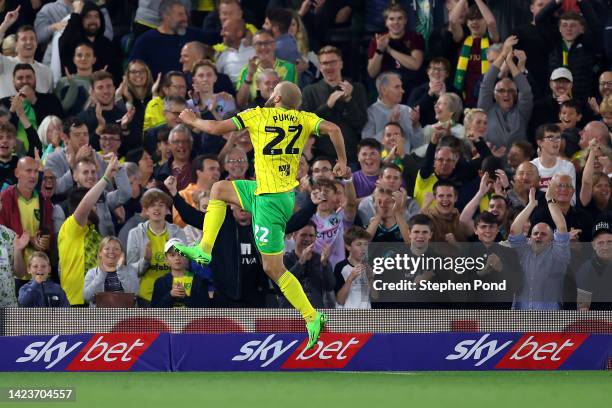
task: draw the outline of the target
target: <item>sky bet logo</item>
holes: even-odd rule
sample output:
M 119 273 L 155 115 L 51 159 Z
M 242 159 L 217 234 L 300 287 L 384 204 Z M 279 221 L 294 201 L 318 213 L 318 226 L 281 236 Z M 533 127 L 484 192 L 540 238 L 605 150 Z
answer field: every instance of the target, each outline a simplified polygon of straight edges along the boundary
M 553 370 L 560 368 L 561 366 L 587 338 L 589 334 L 563 333 L 526 333 L 510 348 L 513 341 L 500 341 L 493 339 L 489 339 L 490 334 L 485 334 L 477 340 L 472 339 L 459 342 L 454 348 L 454 352 L 446 356 L 445 360 L 464 360 L 473 361 L 475 367 L 479 367 L 503 351 L 508 350 L 494 367 L 498 369 L 520 369 Z
M 90 340 L 72 359 L 65 369 L 69 371 L 123 371 L 128 370 L 158 337 L 158 333 L 112 333 L 110 334 L 97 334 L 92 336 Z M 41 361 L 47 364 L 43 367 L 48 371 L 64 360 L 85 342 L 77 341 L 71 344 L 66 341 L 58 341 L 60 336 L 56 335 L 46 341 L 33 342 L 24 348 L 23 355 L 15 360 L 18 363 L 36 363 Z
M 305 350 L 307 339 L 297 346 L 283 363 L 280 369 L 340 369 L 346 366 L 363 346 L 370 340 L 371 334 L 322 333 L 318 343 L 310 350 Z M 233 357 L 231 361 L 256 361 L 261 362 L 260 368 L 266 368 L 299 343 L 297 340 L 286 342 L 272 334 L 263 340 L 255 340 L 245 343 L 240 349 L 240 353 Z

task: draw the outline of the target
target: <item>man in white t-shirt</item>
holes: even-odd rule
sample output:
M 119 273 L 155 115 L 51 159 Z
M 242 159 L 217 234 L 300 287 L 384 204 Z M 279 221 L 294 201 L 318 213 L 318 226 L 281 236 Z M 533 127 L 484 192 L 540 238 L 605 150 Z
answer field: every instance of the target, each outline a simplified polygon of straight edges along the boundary
M 571 162 L 560 157 L 560 150 L 562 137 L 561 130 L 557 124 L 545 124 L 538 127 L 536 131 L 536 139 L 539 149 L 539 157 L 531 161 L 537 167 L 540 178 L 539 187 L 541 191 L 546 192 L 549 184 L 555 174 L 566 174 L 571 176 L 573 185 L 576 185 L 576 174 L 574 166 Z M 575 203 L 575 197 L 571 201 Z

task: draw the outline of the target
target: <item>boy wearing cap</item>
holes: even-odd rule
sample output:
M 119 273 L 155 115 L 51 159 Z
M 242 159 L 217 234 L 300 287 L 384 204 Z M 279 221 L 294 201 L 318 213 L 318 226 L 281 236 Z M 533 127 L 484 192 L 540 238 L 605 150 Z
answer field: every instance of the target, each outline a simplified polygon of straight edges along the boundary
M 172 238 L 164 244 L 165 259 L 170 271 L 170 272 L 155 280 L 151 303 L 151 307 L 188 307 L 192 308 L 205 307 L 209 307 L 208 286 L 207 281 L 187 269 L 189 261 L 174 249 L 174 244 L 180 244 L 184 245 L 184 241 L 177 238 Z
M 129 232 L 128 241 L 127 263 L 132 265 L 136 268 L 141 279 L 138 297 L 138 304 L 142 307 L 148 307 L 151 302 L 155 281 L 166 274 L 171 270 L 166 260 L 165 247 L 171 238 L 178 238 L 183 242 L 187 241 L 184 232 L 177 226 L 166 221 L 165 217 L 170 213 L 172 206 L 172 199 L 165 193 L 158 189 L 149 189 L 143 196 L 141 200 L 142 211 L 141 216 L 147 220 L 141 223 Z

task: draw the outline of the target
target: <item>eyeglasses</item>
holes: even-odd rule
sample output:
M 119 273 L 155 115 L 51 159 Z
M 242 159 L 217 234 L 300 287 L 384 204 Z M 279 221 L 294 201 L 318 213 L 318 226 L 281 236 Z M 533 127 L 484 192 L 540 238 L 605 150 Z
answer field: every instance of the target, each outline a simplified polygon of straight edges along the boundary
M 226 163 L 233 164 L 245 163 L 248 161 L 245 159 L 230 159 L 226 161 Z
M 135 75 L 144 75 L 146 74 L 146 70 L 142 69 L 143 70 L 128 70 L 128 74 Z
M 612 81 L 600 81 L 599 84 L 600 86 L 605 87 L 612 87 Z
M 185 145 L 189 145 L 191 143 L 190 140 L 185 139 L 183 140 L 172 140 L 170 143 L 174 145 L 178 145 L 180 144 Z
M 546 136 L 542 139 L 549 141 L 559 141 L 563 138 L 560 136 Z
M 332 169 L 328 167 L 325 167 L 321 168 L 317 168 L 312 170 L 313 173 L 326 173 L 331 171 Z
M 252 44 L 256 47 L 263 47 L 270 46 L 276 42 L 272 40 L 270 41 L 261 41 L 255 42 Z
M 572 189 L 575 187 L 572 184 L 568 183 L 559 183 L 558 185 L 557 183 L 557 188 L 566 189 Z
M 515 94 L 517 91 L 513 89 L 506 89 L 500 88 L 502 89 L 495 89 L 495 92 L 501 94 Z
M 332 66 L 337 64 L 341 61 L 338 59 L 334 60 L 328 61 L 320 61 L 320 65 L 323 66 Z
M 164 112 L 170 113 L 176 116 L 180 115 L 181 112 L 182 114 L 182 111 L 177 111 L 167 110 Z

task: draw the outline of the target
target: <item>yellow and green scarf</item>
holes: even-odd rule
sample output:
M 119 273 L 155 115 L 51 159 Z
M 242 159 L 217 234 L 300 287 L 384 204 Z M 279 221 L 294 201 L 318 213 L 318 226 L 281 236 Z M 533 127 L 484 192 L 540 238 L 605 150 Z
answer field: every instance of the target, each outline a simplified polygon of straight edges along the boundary
M 462 46 L 461 51 L 456 70 L 454 81 L 454 86 L 457 90 L 462 91 L 464 87 L 465 77 L 470 57 L 474 39 L 474 37 L 470 35 L 465 40 Z M 486 56 L 489 45 L 489 39 L 487 35 L 481 38 L 480 44 L 481 64 L 481 75 L 487 72 L 489 63 Z
M 569 49 L 565 41 L 562 41 L 562 65 L 563 67 L 567 67 L 568 66 L 569 54 Z

